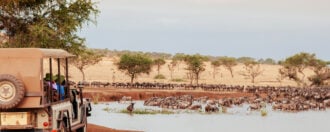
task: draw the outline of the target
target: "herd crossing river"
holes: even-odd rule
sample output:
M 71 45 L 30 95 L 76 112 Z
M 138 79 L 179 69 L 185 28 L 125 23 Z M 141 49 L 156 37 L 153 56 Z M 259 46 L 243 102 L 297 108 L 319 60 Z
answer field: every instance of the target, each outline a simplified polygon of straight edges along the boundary
M 268 112 L 267 116 L 261 116 L 259 111 L 255 111 L 247 112 L 249 104 L 243 104 L 240 106 L 229 107 L 226 113 L 218 112 L 220 113 L 206 113 L 202 111 L 178 110 L 180 109 L 174 110 L 174 114 L 131 114 L 121 113 L 120 111 L 125 109 L 130 103 L 104 102 L 105 103 L 94 104 L 92 114 L 93 116 L 89 117 L 88 122 L 117 129 L 133 130 L 137 130 L 149 132 L 170 132 L 168 131 L 177 132 L 199 132 L 203 131 L 214 132 L 224 131 L 229 132 L 248 132 L 252 131 L 283 132 L 309 132 L 313 131 L 322 132 L 327 132 L 330 128 L 328 124 L 330 121 L 330 110 L 318 111 L 312 110 L 295 113 L 290 112 L 274 111 L 270 105 L 265 106 Z M 135 109 L 145 109 L 162 110 L 163 108 L 152 106 L 145 106 L 143 101 L 135 101 Z M 206 105 L 202 105 L 204 108 Z

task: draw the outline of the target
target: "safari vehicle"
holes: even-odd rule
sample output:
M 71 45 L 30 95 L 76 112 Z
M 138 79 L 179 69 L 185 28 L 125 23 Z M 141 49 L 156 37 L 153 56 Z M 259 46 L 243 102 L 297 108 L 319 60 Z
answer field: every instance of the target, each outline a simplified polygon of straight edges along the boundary
M 0 51 L 0 132 L 11 131 L 44 131 L 48 132 L 67 131 L 73 131 L 82 132 L 86 131 L 87 125 L 87 118 L 90 114 L 91 109 L 89 100 L 83 99 L 81 87 L 77 89 L 70 89 L 68 73 L 68 58 L 73 57 L 73 55 L 63 50 L 57 49 L 24 48 L 1 48 Z M 57 90 L 53 90 L 53 86 L 48 83 L 44 79 L 46 74 L 50 75 L 50 80 L 57 78 L 65 77 L 64 86 L 62 91 L 64 91 L 63 96 L 58 96 Z M 57 83 L 60 84 L 61 79 L 57 79 Z M 62 72 L 61 69 L 65 69 Z

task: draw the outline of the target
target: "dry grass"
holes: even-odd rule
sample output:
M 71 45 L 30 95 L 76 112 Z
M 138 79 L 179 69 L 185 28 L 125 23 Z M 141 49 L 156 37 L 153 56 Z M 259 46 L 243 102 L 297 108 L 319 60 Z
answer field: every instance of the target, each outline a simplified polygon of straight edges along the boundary
M 282 85 L 285 86 L 289 85 L 292 86 L 296 86 L 296 82 L 286 79 L 285 79 L 280 82 L 277 79 L 279 75 L 278 71 L 281 66 L 277 65 L 263 65 L 261 66 L 264 71 L 262 75 L 256 78 L 255 83 L 253 84 L 250 79 L 245 78 L 238 73 L 244 71 L 242 63 L 234 67 L 234 77 L 232 78 L 229 71 L 224 68 L 225 67 L 220 67 L 215 79 L 213 79 L 213 70 L 209 61 L 204 65 L 206 65 L 206 70 L 201 74 L 201 78 L 199 83 L 222 84 L 233 85 L 267 85 L 278 86 Z M 114 62 L 118 59 L 110 58 L 104 58 L 101 62 L 93 66 L 88 67 L 85 71 L 87 81 L 117 82 L 129 82 L 130 78 L 123 72 L 118 70 Z M 186 65 L 182 62 L 175 68 L 173 75 L 173 79 L 180 79 L 185 82 L 176 82 L 172 80 L 170 76 L 170 72 L 167 66 L 170 61 L 168 60 L 166 64 L 161 67 L 160 73 L 166 77 L 166 79 L 153 79 L 157 74 L 156 67 L 154 67 L 152 71 L 149 75 L 143 74 L 138 77 L 135 81 L 142 82 L 148 82 L 181 83 L 188 83 L 190 82 L 186 75 L 187 71 L 185 69 Z M 82 80 L 82 75 L 75 67 L 71 66 L 70 71 L 71 80 L 76 81 Z M 314 73 L 308 69 L 303 72 L 308 76 Z M 54 63 L 54 71 L 57 71 Z M 45 71 L 46 70 L 48 65 L 46 64 Z

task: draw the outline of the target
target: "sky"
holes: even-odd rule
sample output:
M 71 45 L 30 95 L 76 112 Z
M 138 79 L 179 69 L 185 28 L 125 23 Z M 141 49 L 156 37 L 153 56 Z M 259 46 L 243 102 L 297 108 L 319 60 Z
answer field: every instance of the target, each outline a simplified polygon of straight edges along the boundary
M 91 48 L 95 48 L 115 50 L 125 50 L 151 52 L 180 53 L 193 54 L 198 53 L 203 55 L 222 56 L 240 57 L 245 56 L 256 58 L 272 58 L 276 60 L 281 60 L 300 52 L 316 53 L 317 57 L 326 60 L 330 61 L 330 0 L 97 0 L 97 6 L 100 11 L 96 19 L 96 24 L 89 24 L 85 26 L 79 31 L 79 35 L 86 38 L 86 44 Z

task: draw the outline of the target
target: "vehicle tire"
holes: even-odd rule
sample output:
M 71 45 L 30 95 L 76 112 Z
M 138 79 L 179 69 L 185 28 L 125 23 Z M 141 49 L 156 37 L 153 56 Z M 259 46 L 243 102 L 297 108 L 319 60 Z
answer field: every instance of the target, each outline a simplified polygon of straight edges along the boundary
M 19 104 L 22 100 L 24 98 L 25 90 L 23 82 L 15 77 L 16 76 L 5 74 L 1 74 L 0 77 L 0 110 L 5 110 L 13 108 Z

